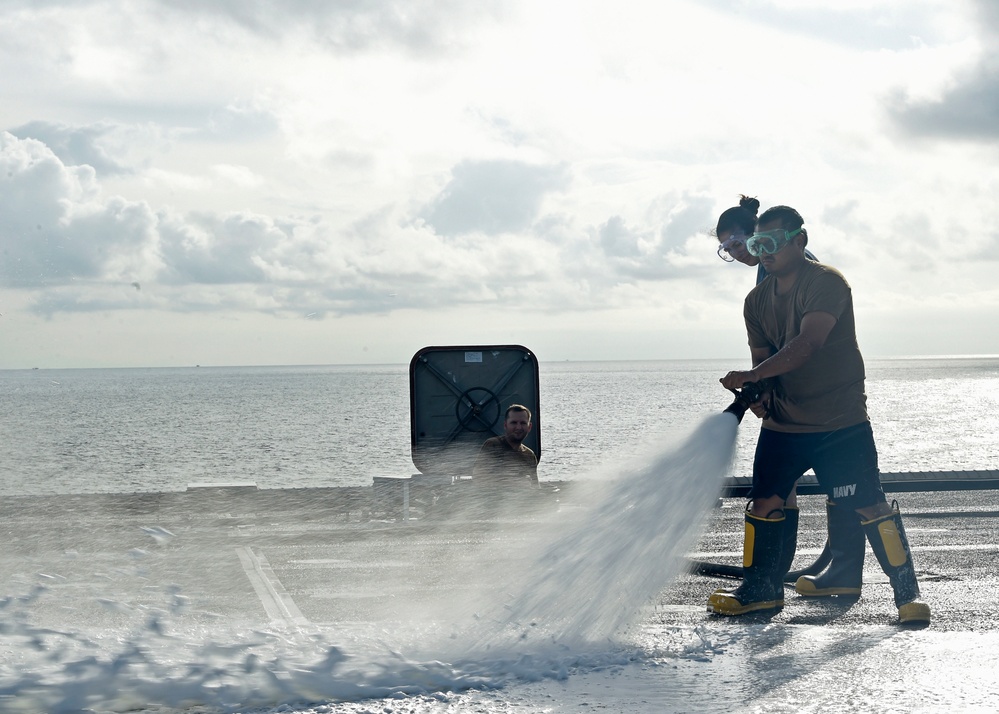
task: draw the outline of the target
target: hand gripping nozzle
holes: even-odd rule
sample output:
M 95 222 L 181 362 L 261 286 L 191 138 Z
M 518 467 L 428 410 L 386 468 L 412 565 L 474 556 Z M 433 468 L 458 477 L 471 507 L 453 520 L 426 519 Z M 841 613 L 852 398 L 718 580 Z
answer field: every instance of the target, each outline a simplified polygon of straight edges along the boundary
M 736 397 L 732 404 L 722 411 L 734 414 L 740 422 L 752 403 L 759 401 L 762 395 L 762 388 L 758 383 L 752 382 L 745 382 L 740 390 L 730 389 Z

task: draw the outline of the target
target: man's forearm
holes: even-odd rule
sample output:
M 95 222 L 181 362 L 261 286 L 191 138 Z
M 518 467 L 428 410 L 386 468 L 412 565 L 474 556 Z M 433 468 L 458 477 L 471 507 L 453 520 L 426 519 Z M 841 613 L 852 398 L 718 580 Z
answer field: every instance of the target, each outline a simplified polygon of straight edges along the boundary
M 774 378 L 792 371 L 804 365 L 819 348 L 808 339 L 799 334 L 786 344 L 783 348 L 773 355 L 755 365 L 751 371 L 754 376 L 753 381 L 757 382 Z

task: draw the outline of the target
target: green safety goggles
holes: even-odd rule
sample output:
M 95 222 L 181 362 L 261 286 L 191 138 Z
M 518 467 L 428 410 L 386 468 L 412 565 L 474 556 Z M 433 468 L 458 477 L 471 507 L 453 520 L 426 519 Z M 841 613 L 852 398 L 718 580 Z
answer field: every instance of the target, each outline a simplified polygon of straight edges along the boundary
M 755 233 L 746 241 L 746 249 L 752 255 L 758 257 L 765 254 L 775 254 L 787 245 L 803 229 L 799 228 L 792 231 L 788 231 L 783 229 L 776 229 L 764 232 Z

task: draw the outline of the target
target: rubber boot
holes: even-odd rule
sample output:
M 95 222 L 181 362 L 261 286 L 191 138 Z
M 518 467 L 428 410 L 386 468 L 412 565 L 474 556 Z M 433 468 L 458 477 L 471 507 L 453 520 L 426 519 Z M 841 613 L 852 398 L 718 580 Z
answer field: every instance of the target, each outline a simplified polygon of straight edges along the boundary
M 775 599 L 781 608 L 784 604 L 784 579 L 792 565 L 796 549 L 799 520 L 799 508 L 786 506 L 783 509 L 785 516 L 783 530 L 782 551 L 781 560 L 775 578 Z M 736 588 L 717 588 L 714 593 L 725 593 L 730 594 L 735 592 Z
M 775 598 L 781 608 L 784 604 L 784 587 L 785 577 L 790 570 L 795 556 L 800 513 L 798 508 L 785 506 L 783 509 L 785 516 L 782 537 L 781 555 L 774 579 Z
M 798 594 L 808 597 L 843 596 L 858 597 L 862 594 L 863 568 L 866 549 L 866 540 L 859 514 L 850 508 L 838 506 L 832 501 L 826 500 L 827 518 L 828 544 L 831 556 L 831 561 L 827 569 L 817 576 L 807 575 L 798 578 L 794 588 Z
M 715 592 L 708 598 L 707 611 L 721 615 L 740 615 L 754 612 L 778 609 L 781 605 L 775 597 L 774 582 L 781 563 L 785 518 L 759 518 L 747 512 L 745 516 L 745 535 L 743 559 L 743 583 L 732 592 Z
M 863 522 L 864 530 L 881 567 L 889 579 L 894 592 L 894 600 L 899 613 L 899 623 L 930 623 L 930 607 L 919 600 L 920 593 L 910 549 L 897 505 L 893 502 L 893 513 Z

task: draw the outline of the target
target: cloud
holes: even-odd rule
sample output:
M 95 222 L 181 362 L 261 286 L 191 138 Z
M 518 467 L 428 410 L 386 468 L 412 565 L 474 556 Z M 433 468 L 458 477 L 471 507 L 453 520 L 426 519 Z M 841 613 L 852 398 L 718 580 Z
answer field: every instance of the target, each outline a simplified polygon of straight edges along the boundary
M 221 108 L 211 110 L 203 136 L 229 143 L 245 142 L 270 137 L 279 133 L 280 128 L 279 121 L 272 110 L 252 103 L 231 103 Z
M 600 226 L 598 232 L 600 244 L 605 254 L 610 257 L 634 258 L 642 254 L 640 244 L 643 240 L 647 241 L 649 237 L 637 234 L 626 226 L 625 221 L 621 216 L 612 216 L 608 221 Z
M 938 100 L 930 101 L 912 100 L 903 92 L 895 92 L 888 101 L 888 111 L 892 119 L 904 129 L 914 134 L 935 137 L 989 141 L 999 138 L 999 55 L 985 59 L 979 65 L 955 79 L 955 85 Z
M 685 192 L 678 194 L 674 192 L 658 198 L 653 205 L 654 219 L 660 226 L 661 252 L 681 249 L 693 235 L 705 235 L 707 228 L 715 223 L 711 211 L 716 200 L 705 193 Z
M 274 253 L 278 246 L 290 237 L 270 220 L 250 215 L 233 215 L 222 217 L 206 214 L 190 214 L 182 219 L 164 218 L 158 228 L 161 250 L 165 265 L 162 278 L 166 283 L 181 284 L 197 283 L 202 284 L 259 283 L 266 280 L 269 266 L 274 264 Z
M 308 258 L 300 253 L 311 244 L 296 234 L 309 222 L 283 222 L 250 214 L 173 213 L 166 210 L 154 211 L 145 203 L 116 196 L 105 198 L 91 166 L 68 166 L 48 147 L 36 139 L 20 139 L 5 131 L 0 138 L 0 286 L 34 290 L 65 286 L 89 289 L 97 284 L 190 285 L 260 284 L 316 277 L 300 268 L 309 265 Z
M 617 283 L 640 281 L 665 281 L 693 271 L 698 272 L 702 266 L 701 257 L 713 250 L 706 228 L 711 224 L 714 200 L 703 194 L 685 191 L 665 193 L 653 200 L 638 228 L 631 228 L 620 215 L 613 216 L 597 228 L 597 235 L 600 247 L 608 262 L 606 266 Z
M 21 139 L 37 139 L 43 143 L 66 165 L 79 166 L 86 165 L 92 167 L 98 174 L 105 175 L 131 174 L 131 169 L 113 158 L 102 142 L 116 131 L 116 127 L 108 123 L 74 127 L 61 123 L 36 120 L 11 129 L 10 133 Z
M 252 188 L 260 186 L 264 183 L 264 178 L 255 173 L 247 167 L 243 166 L 227 164 L 218 164 L 211 167 L 213 174 L 233 184 L 242 188 Z
M 901 128 L 914 135 L 982 141 L 989 141 L 999 138 L 999 52 L 996 48 L 999 40 L 999 5 L 992 0 L 977 0 L 973 2 L 978 20 L 975 24 L 982 49 L 976 63 L 955 73 L 939 97 L 930 99 L 914 98 L 904 89 L 897 89 L 888 96 L 886 104 L 889 117 Z
M 434 53 L 463 44 L 472 26 L 501 18 L 508 11 L 508 3 L 492 0 L 470 3 L 459 0 L 348 0 L 344 2 L 324 2 L 320 0 L 214 0 L 210 3 L 199 0 L 152 0 L 148 3 L 135 3 L 134 12 L 146 14 L 148 6 L 154 8 L 149 14 L 160 19 L 195 16 L 203 21 L 214 20 L 225 26 L 235 25 L 259 37 L 276 38 L 304 29 L 331 49 L 348 52 L 402 46 L 419 53 Z M 47 14 L 52 10 L 81 12 L 106 10 L 105 0 L 5 0 L 4 7 L 8 13 L 16 9 Z M 196 29 L 204 29 L 207 25 L 203 22 Z M 117 10 L 124 11 L 129 7 L 121 6 Z M 185 25 L 193 27 L 189 18 Z
M 115 198 L 101 202 L 94 171 L 90 166 L 66 166 L 48 147 L 34 139 L 21 140 L 3 131 L 0 135 L 0 250 L 4 259 L 0 262 L 0 285 L 11 287 L 32 287 L 58 285 L 81 279 L 87 280 L 113 276 L 118 280 L 130 276 L 144 277 L 143 265 L 150 259 L 152 215 L 145 204 Z
M 237 309 L 278 314 L 370 314 L 402 309 L 497 302 L 522 291 L 524 285 L 540 285 L 552 280 L 557 246 L 537 245 L 538 234 L 524 232 L 498 240 L 449 241 L 418 220 L 409 222 L 387 207 L 338 230 L 320 218 L 279 218 L 246 212 L 173 211 L 117 196 L 104 197 L 94 170 L 88 166 L 67 166 L 43 142 L 2 133 L 0 143 L 0 288 L 22 289 L 33 296 L 32 310 L 41 313 L 96 311 L 142 307 L 179 312 Z M 561 169 L 512 164 L 500 167 L 480 166 L 456 171 L 457 182 L 465 188 L 501 189 L 503 200 L 474 215 L 477 225 L 496 230 L 529 226 L 547 189 L 565 182 Z M 513 219 L 502 214 L 510 208 Z
M 348 2 L 317 2 L 313 0 L 218 0 L 208 3 L 197 0 L 156 0 L 167 12 L 183 12 L 234 23 L 261 37 L 276 38 L 289 32 L 305 29 L 322 45 L 338 53 L 350 53 L 397 47 L 416 55 L 435 55 L 465 44 L 471 26 L 501 17 L 504 4 L 499 2 L 468 3 L 461 0 L 352 0 Z
M 848 48 L 877 51 L 885 49 L 902 50 L 912 47 L 914 38 L 934 37 L 939 35 L 934 16 L 918 3 L 865 3 L 854 5 L 847 3 L 831 3 L 825 7 L 818 3 L 746 2 L 742 0 L 704 0 L 702 4 L 752 23 L 778 29 L 784 33 L 814 38 Z M 750 52 L 754 38 L 750 31 L 745 38 Z M 986 3 L 991 0 L 979 0 Z
M 452 178 L 437 197 L 422 212 L 422 218 L 440 234 L 446 236 L 457 236 L 475 232 L 493 235 L 526 230 L 538 216 L 542 202 L 548 193 L 565 189 L 569 182 L 565 166 L 536 165 L 515 161 L 494 160 L 490 161 L 465 161 L 452 168 Z

